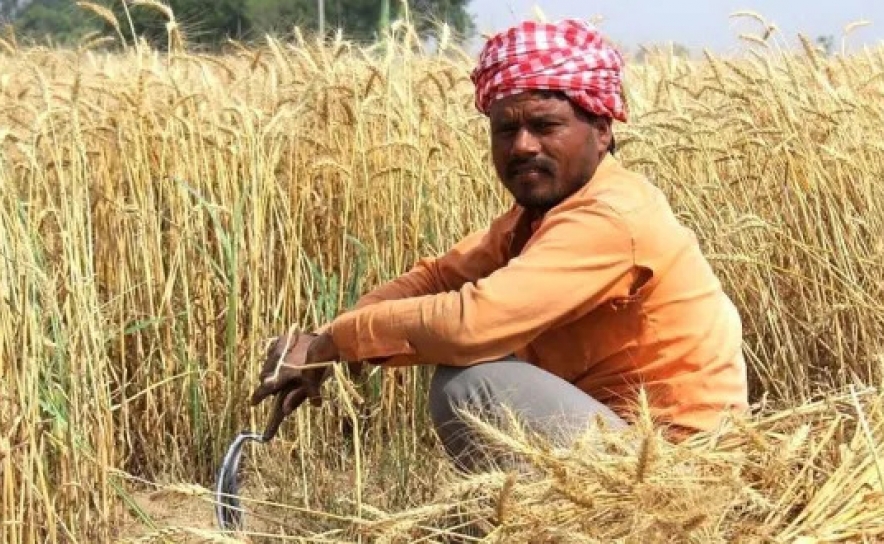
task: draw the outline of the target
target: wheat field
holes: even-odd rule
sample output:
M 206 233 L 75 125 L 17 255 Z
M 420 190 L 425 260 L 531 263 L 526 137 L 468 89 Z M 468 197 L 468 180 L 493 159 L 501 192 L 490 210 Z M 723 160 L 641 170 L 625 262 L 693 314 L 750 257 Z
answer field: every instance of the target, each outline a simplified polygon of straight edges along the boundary
M 487 121 L 472 108 L 471 57 L 443 39 L 438 50 L 424 51 L 408 25 L 394 25 L 386 41 L 367 49 L 337 39 L 321 44 L 299 36 L 248 45 L 233 43 L 221 54 L 191 52 L 170 11 L 168 52 L 120 34 L 85 42 L 77 50 L 26 46 L 8 34 L 0 43 L 0 541 L 12 544 L 125 541 L 472 542 L 476 541 L 629 542 L 678 541 L 824 542 L 884 539 L 884 285 L 880 272 L 884 263 L 884 48 L 827 57 L 806 39 L 797 50 L 779 49 L 761 37 L 748 37 L 745 56 L 688 60 L 660 53 L 629 67 L 626 78 L 631 121 L 616 127 L 619 159 L 658 183 L 698 238 L 743 316 L 755 414 L 680 445 L 668 444 L 646 420 L 631 437 L 602 435 L 604 448 L 581 442 L 571 451 L 557 451 L 518 428 L 485 430 L 496 443 L 523 456 L 531 474 L 496 472 L 467 477 L 450 472 L 428 423 L 425 392 L 430 369 L 374 370 L 358 377 L 338 368 L 322 408 L 303 408 L 284 425 L 278 441 L 248 449 L 243 496 L 253 534 L 223 535 L 212 525 L 210 489 L 223 451 L 239 429 L 261 429 L 267 411 L 247 406 L 267 340 L 292 324 L 309 329 L 322 324 L 374 286 L 485 224 L 510 203 L 489 165 Z

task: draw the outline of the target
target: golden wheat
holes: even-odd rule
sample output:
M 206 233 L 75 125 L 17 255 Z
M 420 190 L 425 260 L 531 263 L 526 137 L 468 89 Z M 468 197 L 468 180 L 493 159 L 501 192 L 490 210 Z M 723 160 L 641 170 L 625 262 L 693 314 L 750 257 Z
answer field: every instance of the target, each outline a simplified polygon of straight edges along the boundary
M 127 46 L 118 23 L 110 22 L 126 50 L 102 52 L 94 36 L 72 51 L 22 47 L 12 35 L 2 41 L 0 126 L 0 541 L 16 543 L 113 540 L 124 518 L 145 529 L 135 539 L 204 531 L 175 522 L 160 528 L 136 501 L 145 481 L 189 482 L 210 488 L 222 452 L 235 431 L 262 426 L 264 411 L 246 405 L 267 339 L 292 324 L 312 329 L 354 302 L 360 294 L 450 244 L 506 209 L 508 199 L 489 166 L 487 121 L 473 109 L 469 56 L 449 43 L 434 55 L 420 53 L 412 29 L 396 26 L 381 47 L 359 49 L 339 40 L 329 45 L 268 37 L 264 45 L 235 44 L 227 55 L 190 54 L 170 12 L 170 55 L 162 55 L 139 40 Z M 708 55 L 699 62 L 653 54 L 627 72 L 631 122 L 617 127 L 618 154 L 627 165 L 648 174 L 668 195 L 681 219 L 694 230 L 744 318 L 753 400 L 768 400 L 759 416 L 679 446 L 663 442 L 648 423 L 637 430 L 638 450 L 612 435 L 600 451 L 581 441 L 573 452 L 557 452 L 518 429 L 484 431 L 534 468 L 530 479 L 500 471 L 461 481 L 447 473 L 425 413 L 428 368 L 374 371 L 359 378 L 338 371 L 323 408 L 295 413 L 277 442 L 250 451 L 244 502 L 272 520 L 265 532 L 408 540 L 421 533 L 431 540 L 473 531 L 511 539 L 689 540 L 848 539 L 881 534 L 882 404 L 874 393 L 810 402 L 850 386 L 881 386 L 884 347 L 884 184 L 884 149 L 876 137 L 884 120 L 884 49 L 831 59 L 805 40 L 803 51 L 780 51 L 768 44 L 735 61 Z M 138 2 L 163 12 L 164 3 Z

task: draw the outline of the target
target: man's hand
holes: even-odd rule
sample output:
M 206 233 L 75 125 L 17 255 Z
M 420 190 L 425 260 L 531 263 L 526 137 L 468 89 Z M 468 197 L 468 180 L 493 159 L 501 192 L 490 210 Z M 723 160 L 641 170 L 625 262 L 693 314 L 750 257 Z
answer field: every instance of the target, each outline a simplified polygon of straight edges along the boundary
M 320 387 L 329 374 L 330 366 L 310 367 L 318 363 L 333 361 L 338 358 L 338 352 L 330 336 L 326 334 L 317 335 L 304 333 L 295 333 L 278 337 L 268 351 L 263 367 L 259 376 L 261 383 L 251 396 L 251 403 L 254 407 L 271 395 L 276 395 L 274 407 L 263 437 L 269 440 L 275 436 L 283 420 L 309 398 L 314 406 L 321 405 Z

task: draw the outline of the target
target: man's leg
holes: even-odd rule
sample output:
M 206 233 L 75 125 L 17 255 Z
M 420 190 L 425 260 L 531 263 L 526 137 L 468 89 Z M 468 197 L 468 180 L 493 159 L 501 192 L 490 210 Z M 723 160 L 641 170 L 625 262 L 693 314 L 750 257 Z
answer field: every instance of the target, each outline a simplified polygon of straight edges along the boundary
M 603 418 L 608 427 L 614 429 L 625 429 L 628 425 L 609 408 L 566 381 L 529 363 L 512 358 L 462 368 L 458 367 L 437 366 L 430 388 L 430 411 L 436 430 L 449 454 L 463 469 L 472 470 L 484 459 L 482 440 L 459 416 L 455 409 L 462 407 L 486 420 L 497 421 L 504 415 L 501 410 L 503 405 L 508 406 L 529 430 L 540 434 L 561 445 L 567 444 L 599 416 Z

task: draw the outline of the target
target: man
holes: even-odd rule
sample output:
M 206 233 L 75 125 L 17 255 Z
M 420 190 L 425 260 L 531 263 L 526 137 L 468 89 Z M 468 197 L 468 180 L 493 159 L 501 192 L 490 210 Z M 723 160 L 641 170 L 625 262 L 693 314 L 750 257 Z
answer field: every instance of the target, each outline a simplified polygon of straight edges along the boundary
M 747 408 L 747 386 L 739 316 L 700 250 L 695 235 L 678 223 L 663 194 L 647 180 L 623 168 L 614 157 L 613 120 L 627 121 L 621 90 L 622 58 L 590 25 L 572 19 L 557 24 L 522 23 L 488 40 L 472 75 L 476 88 L 476 107 L 490 118 L 492 156 L 497 175 L 515 200 L 514 206 L 483 231 L 467 237 L 440 258 L 421 260 L 411 271 L 364 296 L 357 305 L 314 334 L 283 335 L 270 350 L 252 404 L 276 394 L 276 405 L 267 433 L 274 434 L 283 418 L 308 398 L 317 399 L 326 372 L 303 365 L 338 360 L 394 366 L 425 364 L 437 365 L 430 389 L 430 411 L 438 433 L 450 454 L 468 468 L 482 443 L 460 419 L 457 407 L 475 408 L 494 413 L 507 404 L 535 430 L 568 440 L 598 415 L 619 429 L 629 424 L 640 388 L 645 389 L 654 418 L 682 434 L 714 428 L 728 410 Z

